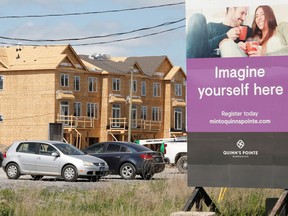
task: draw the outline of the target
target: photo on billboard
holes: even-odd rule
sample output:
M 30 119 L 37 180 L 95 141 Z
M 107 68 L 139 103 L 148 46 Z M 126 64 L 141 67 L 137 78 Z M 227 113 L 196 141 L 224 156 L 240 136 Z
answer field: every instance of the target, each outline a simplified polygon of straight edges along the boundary
M 198 4 L 191 0 L 186 2 L 186 23 L 187 93 L 188 165 L 188 185 L 193 186 L 247 187 L 287 188 L 288 184 L 288 159 L 288 96 L 288 18 L 286 14 L 288 10 L 288 1 L 233 1 L 207 0 Z

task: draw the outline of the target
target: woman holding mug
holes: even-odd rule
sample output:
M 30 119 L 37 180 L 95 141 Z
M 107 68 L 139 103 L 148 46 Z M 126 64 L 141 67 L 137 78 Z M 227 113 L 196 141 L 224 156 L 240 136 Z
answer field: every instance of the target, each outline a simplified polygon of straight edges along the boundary
M 254 56 L 275 56 L 288 55 L 288 23 L 284 22 L 277 25 L 276 18 L 272 8 L 266 5 L 258 6 L 255 11 L 254 18 L 252 25 L 252 34 L 250 39 L 246 42 L 240 42 L 237 47 L 232 45 L 229 41 L 221 41 L 220 47 L 221 57 L 233 57 Z M 249 50 L 249 45 L 254 42 L 253 48 Z
M 277 56 L 284 55 L 288 55 L 288 23 L 283 22 L 278 25 L 277 24 L 276 18 L 272 8 L 269 6 L 265 5 L 257 7 L 255 11 L 254 20 L 252 24 L 252 38 L 259 41 L 259 45 L 263 48 L 256 50 L 258 51 L 254 51 L 248 52 L 249 56 L 271 56 L 275 55 Z

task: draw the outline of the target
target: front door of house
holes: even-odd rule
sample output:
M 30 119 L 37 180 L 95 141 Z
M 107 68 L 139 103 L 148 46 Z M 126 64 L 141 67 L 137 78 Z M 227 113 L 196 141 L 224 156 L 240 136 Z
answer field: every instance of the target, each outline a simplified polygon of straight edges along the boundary
M 60 106 L 60 117 L 61 119 L 64 124 L 64 125 L 68 125 L 69 123 L 69 102 L 67 101 L 61 101 Z

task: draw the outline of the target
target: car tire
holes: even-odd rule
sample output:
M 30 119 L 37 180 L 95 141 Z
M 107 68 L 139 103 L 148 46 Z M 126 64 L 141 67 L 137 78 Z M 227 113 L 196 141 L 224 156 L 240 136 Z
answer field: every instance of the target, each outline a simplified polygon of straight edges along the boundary
M 140 176 L 145 180 L 151 180 L 153 178 L 154 174 L 149 172 L 144 173 L 142 174 L 141 172 Z
M 177 162 L 177 164 L 176 164 L 178 169 L 180 172 L 181 173 L 187 173 L 188 168 L 188 164 L 187 157 L 185 154 L 185 156 L 181 156 Z
M 67 165 L 63 168 L 62 173 L 62 179 L 63 177 L 64 181 L 73 182 L 77 180 L 78 176 L 78 174 L 76 168 L 72 165 Z
M 93 177 L 89 177 L 88 180 L 91 182 L 95 182 L 99 181 L 100 177 L 96 176 L 91 176 Z
M 45 176 L 41 175 L 32 175 L 30 176 L 34 179 L 32 180 L 36 180 L 36 181 L 41 179 Z
M 6 170 L 6 174 L 9 179 L 18 179 L 20 176 L 21 175 L 19 167 L 16 163 L 11 163 L 9 164 L 8 164 L 5 170 Z
M 134 179 L 136 175 L 136 170 L 133 164 L 129 163 L 125 163 L 121 166 L 120 171 L 120 175 L 122 178 L 127 180 Z

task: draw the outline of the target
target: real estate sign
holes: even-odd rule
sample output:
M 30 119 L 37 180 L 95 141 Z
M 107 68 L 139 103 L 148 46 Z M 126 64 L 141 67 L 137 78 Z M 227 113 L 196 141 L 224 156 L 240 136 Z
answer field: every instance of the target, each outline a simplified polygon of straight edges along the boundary
M 193 0 L 188 0 L 186 4 L 187 30 L 187 77 L 188 149 L 188 182 L 190 186 L 264 187 L 271 188 L 287 188 L 288 184 L 288 64 L 288 23 L 287 15 L 288 7 L 287 1 L 235 1 L 227 1 L 207 0 L 200 3 Z M 227 26 L 227 13 L 236 14 L 234 17 L 247 26 L 246 38 L 239 40 L 241 30 L 239 26 Z M 268 38 L 264 38 L 267 20 L 274 23 L 273 18 L 277 24 Z M 226 36 L 221 39 L 220 46 L 212 42 L 213 37 L 225 30 Z M 240 32 L 234 32 L 238 36 L 229 40 L 228 30 L 238 27 Z M 251 52 L 247 49 L 249 41 L 257 41 L 255 50 Z M 246 14 L 240 14 L 247 8 Z M 217 46 L 212 51 L 210 46 Z M 222 24 L 207 24 L 213 22 Z M 203 40 L 208 40 L 207 46 Z M 241 12 L 237 16 L 237 9 Z M 264 31 L 258 35 L 257 31 Z

